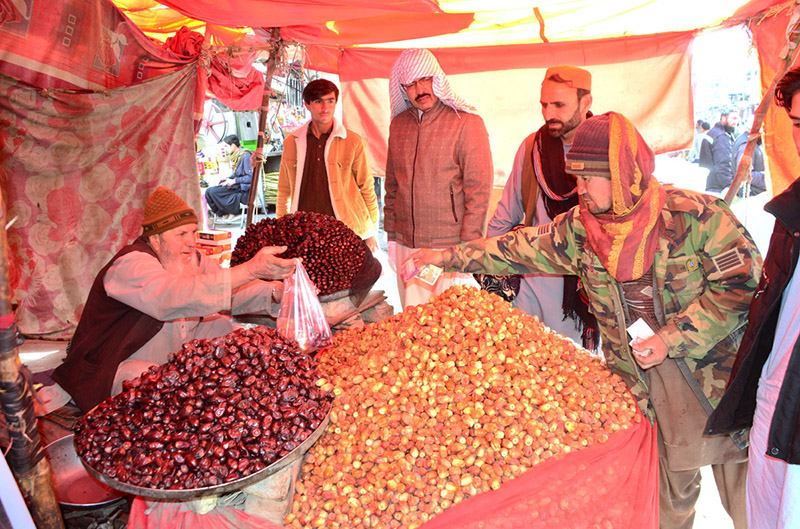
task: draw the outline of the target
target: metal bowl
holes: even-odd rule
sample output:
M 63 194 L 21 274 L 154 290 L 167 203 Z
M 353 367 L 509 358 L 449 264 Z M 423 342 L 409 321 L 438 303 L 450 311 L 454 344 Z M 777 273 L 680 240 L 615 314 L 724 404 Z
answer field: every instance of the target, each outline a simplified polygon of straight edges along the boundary
M 53 473 L 56 497 L 61 505 L 73 508 L 93 508 L 103 506 L 111 503 L 126 495 L 92 477 L 83 466 L 75 451 L 72 433 L 47 445 L 45 451 Z
M 330 410 L 319 426 L 300 445 L 280 459 L 259 471 L 241 478 L 214 486 L 188 489 L 158 489 L 141 487 L 122 482 L 102 474 L 82 459 L 81 460 L 87 471 L 98 480 L 107 485 L 123 492 L 149 498 L 164 500 L 193 500 L 207 496 L 224 494 L 240 490 L 248 486 L 255 484 L 285 468 L 304 456 L 324 432 L 330 420 Z

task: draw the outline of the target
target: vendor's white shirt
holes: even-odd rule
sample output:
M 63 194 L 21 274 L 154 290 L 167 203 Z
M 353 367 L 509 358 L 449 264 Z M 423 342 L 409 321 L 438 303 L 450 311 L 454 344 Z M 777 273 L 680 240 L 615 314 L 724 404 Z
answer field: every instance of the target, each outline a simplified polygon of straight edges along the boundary
M 228 316 L 222 315 L 219 311 L 229 311 L 233 314 L 260 314 L 277 315 L 278 306 L 272 302 L 273 283 L 258 280 L 250 282 L 231 292 L 231 270 L 220 266 L 213 260 L 201 255 L 200 274 L 192 277 L 177 276 L 166 270 L 158 259 L 144 252 L 131 252 L 118 259 L 107 271 L 104 278 L 104 286 L 109 296 L 159 320 L 165 322 L 161 330 L 136 352 L 119 365 L 112 389 L 112 395 L 121 391 L 122 381 L 137 376 L 151 366 L 165 363 L 170 353 L 178 351 L 184 343 L 197 339 L 217 337 L 231 332 L 232 327 Z
M 792 351 L 800 335 L 800 267 L 796 267 L 792 278 L 784 292 L 772 350 L 764 366 L 759 382 L 754 422 L 750 436 L 750 448 L 747 483 L 748 523 L 750 529 L 800 528 L 800 465 L 793 465 L 767 456 L 767 444 L 770 425 Z

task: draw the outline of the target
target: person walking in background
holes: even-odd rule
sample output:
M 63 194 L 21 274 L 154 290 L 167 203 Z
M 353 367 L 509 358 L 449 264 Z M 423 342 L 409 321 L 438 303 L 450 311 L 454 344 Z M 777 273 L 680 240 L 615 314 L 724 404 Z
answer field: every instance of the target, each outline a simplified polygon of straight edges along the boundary
M 329 80 L 319 79 L 308 83 L 303 92 L 304 104 L 311 114 L 311 119 L 285 139 L 280 168 L 276 211 L 277 217 L 298 211 L 323 213 L 341 220 L 360 237 L 365 240 L 371 251 L 378 250 L 377 234 L 378 208 L 373 178 L 367 159 L 365 142 L 359 135 L 343 126 L 334 116 L 339 94 L 339 88 Z
M 749 309 L 749 323 L 736 359 L 725 395 L 708 421 L 707 434 L 724 433 L 750 427 L 750 454 L 747 481 L 747 515 L 750 529 L 787 529 L 800 527 L 800 268 L 797 263 L 800 252 L 800 180 L 795 180 L 785 191 L 767 203 L 763 209 L 777 217 L 758 288 Z M 775 99 L 791 118 L 794 143 L 800 155 L 800 68 L 795 68 L 783 76 L 776 86 Z
M 576 129 L 586 118 L 591 117 L 591 74 L 587 70 L 572 66 L 563 65 L 547 68 L 541 87 L 540 102 L 544 125 L 525 139 L 517 150 L 512 171 L 496 209 L 488 224 L 487 233 L 489 237 L 499 236 L 519 227 L 544 225 L 579 203 L 575 182 L 565 171 L 564 156 L 571 146 Z M 528 314 L 535 315 L 551 329 L 593 350 L 598 344 L 597 324 L 579 290 L 578 276 L 572 275 L 527 274 L 522 276 L 501 276 L 477 275 L 482 288 L 500 295 Z
M 738 111 L 730 108 L 724 108 L 721 112 L 720 121 L 715 124 L 708 134 L 712 141 L 710 149 L 710 166 L 706 184 L 706 192 L 723 197 L 732 183 L 735 171 L 732 155 L 735 130 L 738 123 L 739 116 Z M 701 153 L 701 159 L 709 160 L 708 153 L 704 158 Z
M 692 163 L 700 163 L 700 154 L 704 143 L 708 143 L 709 149 L 711 141 L 708 135 L 710 129 L 710 125 L 708 122 L 698 119 L 692 147 L 687 157 L 688 161 Z M 702 168 L 705 165 L 701 165 Z
M 765 170 L 764 158 L 761 135 L 759 133 L 751 158 L 751 167 L 749 183 L 750 189 L 749 196 L 754 196 L 766 191 Z M 748 130 L 739 135 L 734 142 L 732 149 L 733 153 L 733 170 L 735 175 L 742 157 L 746 148 L 750 133 Z
M 424 49 L 408 49 L 403 51 L 392 66 L 389 83 L 392 112 L 388 144 L 385 189 L 384 226 L 387 236 L 390 264 L 402 263 L 415 248 L 442 248 L 483 236 L 493 181 L 493 170 L 488 134 L 483 121 L 474 108 L 453 92 L 444 72 L 432 53 Z M 414 279 L 406 283 L 398 272 L 398 288 L 403 308 L 425 302 L 432 296 L 454 284 L 474 282 L 468 274 L 444 274 L 433 287 Z
M 234 169 L 230 177 L 222 180 L 219 185 L 207 188 L 205 194 L 206 200 L 210 209 L 215 215 L 225 218 L 231 218 L 239 214 L 241 210 L 240 205 L 248 202 L 253 173 L 250 151 L 241 148 L 240 141 L 237 135 L 228 135 L 223 140 L 230 158 L 231 164 Z

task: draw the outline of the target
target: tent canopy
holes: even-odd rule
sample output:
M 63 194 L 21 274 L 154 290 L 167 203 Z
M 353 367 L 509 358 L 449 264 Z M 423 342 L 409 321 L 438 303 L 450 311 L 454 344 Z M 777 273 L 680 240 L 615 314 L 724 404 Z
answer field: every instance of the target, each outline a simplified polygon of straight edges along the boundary
M 486 46 L 589 40 L 693 30 L 737 24 L 779 2 L 767 0 L 713 0 L 702 2 L 686 0 L 545 0 L 534 2 L 523 0 L 346 0 L 288 1 L 264 0 L 230 0 L 221 5 L 213 0 L 114 0 L 115 4 L 146 34 L 162 40 L 184 25 L 198 30 L 207 26 L 281 28 L 282 38 L 307 44 L 340 47 L 363 45 L 397 48 L 416 47 L 432 48 Z
M 519 142 L 542 124 L 538 92 L 545 68 L 557 64 L 584 66 L 593 73 L 593 113 L 617 110 L 630 118 L 657 153 L 688 147 L 693 135 L 691 44 L 698 31 L 745 23 L 751 29 L 761 62 L 762 86 L 768 86 L 781 66 L 787 26 L 796 9 L 795 2 L 714 0 L 689 4 L 688 0 L 544 0 L 535 4 L 511 0 L 281 0 L 164 0 L 60 0 L 53 2 L 19 0 L 0 10 L 0 138 L 0 188 L 8 217 L 17 219 L 9 230 L 11 291 L 21 332 L 67 338 L 76 324 L 95 275 L 114 253 L 139 234 L 145 198 L 159 184 L 177 190 L 198 212 L 201 202 L 196 169 L 193 137 L 206 89 L 256 110 L 263 98 L 263 76 L 251 68 L 254 48 L 272 51 L 289 42 L 305 46 L 305 67 L 339 74 L 344 124 L 366 138 L 372 170 L 380 176 L 385 169 L 389 114 L 389 69 L 402 48 L 421 45 L 434 51 L 454 90 L 477 108 L 489 131 L 497 186 L 505 182 Z M 764 125 L 764 138 L 775 193 L 783 189 L 800 170 L 786 114 L 772 106 Z
M 545 68 L 561 62 L 587 67 L 594 74 L 594 113 L 615 110 L 628 115 L 657 153 L 687 147 L 693 136 L 694 111 L 691 94 L 691 41 L 698 31 L 741 24 L 753 26 L 779 18 L 784 25 L 795 3 L 776 0 L 612 0 L 543 0 L 536 2 L 516 0 L 230 0 L 222 4 L 209 0 L 112 0 L 145 34 L 162 41 L 183 26 L 206 33 L 206 42 L 218 46 L 235 46 L 249 27 L 265 38 L 267 28 L 278 28 L 281 39 L 305 45 L 305 67 L 340 75 L 345 125 L 366 136 L 372 168 L 380 175 L 385 165 L 385 141 L 388 134 L 388 73 L 393 59 L 402 48 L 425 47 L 433 50 L 458 92 L 478 108 L 487 123 L 492 139 L 497 184 L 504 183 L 518 142 L 542 123 L 538 110 L 538 86 Z M 780 172 L 774 175 L 781 190 L 791 178 Z M 768 60 L 772 61 L 779 50 L 772 46 Z M 766 89 L 771 78 L 762 80 Z

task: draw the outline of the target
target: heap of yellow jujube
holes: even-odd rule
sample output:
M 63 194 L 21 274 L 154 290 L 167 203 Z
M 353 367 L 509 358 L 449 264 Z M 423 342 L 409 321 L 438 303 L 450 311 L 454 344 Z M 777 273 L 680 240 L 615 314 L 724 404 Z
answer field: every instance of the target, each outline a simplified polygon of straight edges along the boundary
M 603 362 L 495 295 L 469 287 L 452 287 L 426 304 L 419 305 L 365 328 L 347 330 L 335 336 L 333 345 L 317 354 L 322 378 L 317 385 L 336 394 L 327 431 L 308 453 L 296 490 L 291 513 L 284 519 L 287 527 L 363 528 L 415 528 L 465 498 L 497 488 L 540 462 L 608 439 L 608 435 L 641 420 L 634 400 L 622 379 L 610 372 Z

